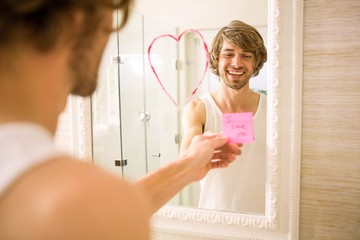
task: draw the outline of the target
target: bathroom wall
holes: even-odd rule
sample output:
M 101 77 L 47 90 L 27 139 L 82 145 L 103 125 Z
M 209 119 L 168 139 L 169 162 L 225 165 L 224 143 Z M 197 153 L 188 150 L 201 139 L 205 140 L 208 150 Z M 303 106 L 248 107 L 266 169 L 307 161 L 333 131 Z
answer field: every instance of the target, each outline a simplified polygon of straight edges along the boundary
M 232 20 L 236 19 L 244 21 L 255 26 L 266 25 L 267 21 L 267 0 L 259 0 L 255 1 L 249 0 L 224 0 L 220 1 L 216 0 L 171 0 L 136 0 L 133 9 L 147 16 L 166 22 L 171 25 L 179 27 L 181 29 L 192 28 L 199 29 L 220 28 L 226 25 Z
M 302 140 L 300 217 L 300 239 L 305 240 L 312 239 L 343 240 L 360 239 L 360 72 L 359 68 L 360 58 L 360 1 L 356 0 L 304 0 L 304 59 L 303 82 L 303 117 Z

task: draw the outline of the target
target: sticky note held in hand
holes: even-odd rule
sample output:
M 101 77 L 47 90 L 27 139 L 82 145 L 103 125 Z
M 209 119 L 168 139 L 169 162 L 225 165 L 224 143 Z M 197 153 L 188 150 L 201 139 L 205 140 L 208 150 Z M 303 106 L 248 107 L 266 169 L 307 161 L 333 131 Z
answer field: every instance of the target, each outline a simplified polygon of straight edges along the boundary
M 253 114 L 250 112 L 242 112 L 240 113 L 224 113 L 222 114 L 222 118 L 223 134 L 228 137 L 230 142 L 233 143 L 253 143 L 254 141 L 253 117 Z

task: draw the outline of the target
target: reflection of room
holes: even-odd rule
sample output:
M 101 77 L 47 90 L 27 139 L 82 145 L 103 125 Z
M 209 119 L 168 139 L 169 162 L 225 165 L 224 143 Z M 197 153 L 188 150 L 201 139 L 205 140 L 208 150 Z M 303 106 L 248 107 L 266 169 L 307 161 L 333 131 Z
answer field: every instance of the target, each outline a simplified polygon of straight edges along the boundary
M 179 142 L 181 135 L 181 112 L 171 102 L 159 85 L 149 65 L 147 57 L 147 50 L 152 40 L 156 37 L 163 34 L 169 34 L 176 36 L 186 29 L 198 29 L 209 46 L 213 36 L 218 29 L 241 14 L 241 20 L 258 27 L 260 32 L 266 37 L 267 12 L 267 2 L 247 4 L 247 10 L 241 9 L 239 1 L 228 1 L 232 6 L 221 6 L 228 14 L 214 18 L 210 17 L 219 10 L 219 5 L 213 1 L 207 1 L 206 12 L 201 4 L 181 1 L 182 10 L 166 16 L 166 11 L 161 11 L 154 6 L 169 4 L 165 1 L 149 5 L 148 1 L 139 1 L 135 6 L 128 25 L 117 35 L 112 36 L 105 52 L 100 70 L 98 91 L 92 96 L 93 130 L 93 157 L 95 163 L 114 173 L 129 179 L 135 179 L 175 158 L 178 154 Z M 160 39 L 153 44 L 151 54 L 154 67 L 168 93 L 177 101 L 179 105 L 183 104 L 200 79 L 205 65 L 205 53 L 200 44 L 198 35 L 189 33 L 185 35 L 182 40 L 177 43 L 168 39 Z M 196 206 L 198 194 L 185 191 L 170 202 L 176 205 L 181 204 Z M 209 91 L 216 87 L 216 81 L 207 70 L 204 81 L 199 87 L 197 92 L 192 98 Z M 123 168 L 114 164 L 114 160 L 127 160 L 127 165 Z M 249 14 L 249 8 L 256 8 L 257 14 Z M 261 87 L 266 86 L 266 76 L 260 75 L 264 83 Z M 197 13 L 192 15 L 187 12 L 192 11 Z M 267 74 L 264 68 L 262 74 Z M 262 82 L 255 79 L 254 82 Z M 118 58 L 120 63 L 116 64 Z

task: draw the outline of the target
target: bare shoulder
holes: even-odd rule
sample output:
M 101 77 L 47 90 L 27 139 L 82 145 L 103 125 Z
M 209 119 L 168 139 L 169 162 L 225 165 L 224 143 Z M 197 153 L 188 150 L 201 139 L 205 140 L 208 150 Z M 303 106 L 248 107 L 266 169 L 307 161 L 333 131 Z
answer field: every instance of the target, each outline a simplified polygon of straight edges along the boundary
M 203 124 L 205 123 L 205 119 L 206 115 L 205 106 L 203 102 L 200 98 L 197 98 L 188 103 L 185 108 L 183 114 L 183 120 L 198 121 L 199 121 Z
M 205 110 L 205 107 L 203 101 L 199 98 L 197 98 L 191 101 L 186 105 L 185 109 L 188 109 L 194 111 L 201 110 Z
M 145 197 L 132 185 L 88 163 L 78 161 L 69 157 L 58 157 L 49 162 L 33 169 L 21 177 L 4 195 L 0 200 L 0 239 L 101 239 L 149 239 L 148 229 L 150 216 Z M 19 226 L 25 226 L 19 231 L 15 231 Z
M 182 152 L 186 150 L 190 144 L 194 136 L 199 135 L 203 133 L 203 129 L 206 122 L 206 113 L 204 104 L 200 98 L 197 98 L 188 103 L 185 108 L 183 112 L 182 119 L 182 139 L 181 143 L 180 152 Z

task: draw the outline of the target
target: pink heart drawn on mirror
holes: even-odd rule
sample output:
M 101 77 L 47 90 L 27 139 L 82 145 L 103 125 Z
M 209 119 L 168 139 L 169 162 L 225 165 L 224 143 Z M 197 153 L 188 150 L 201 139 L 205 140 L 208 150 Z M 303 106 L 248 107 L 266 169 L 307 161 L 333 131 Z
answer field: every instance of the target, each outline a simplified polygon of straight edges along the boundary
M 200 32 L 196 30 L 190 29 L 183 32 L 177 37 L 174 36 L 170 34 L 164 34 L 154 38 L 148 48 L 148 60 L 150 64 L 150 66 L 157 80 L 165 94 L 169 97 L 172 103 L 179 108 L 180 108 L 189 101 L 189 100 L 197 91 L 199 87 L 202 83 L 205 77 L 205 75 L 207 71 L 209 63 L 209 54 L 207 45 L 203 37 Z M 165 88 L 152 63 L 151 58 L 151 50 L 154 44 L 158 39 L 168 37 L 178 42 L 180 41 L 183 35 L 184 35 L 191 32 L 195 33 L 201 38 L 205 52 L 206 57 L 205 55 L 206 60 L 205 67 L 201 77 L 196 86 L 187 97 L 183 104 L 179 105 L 169 93 L 166 88 Z

